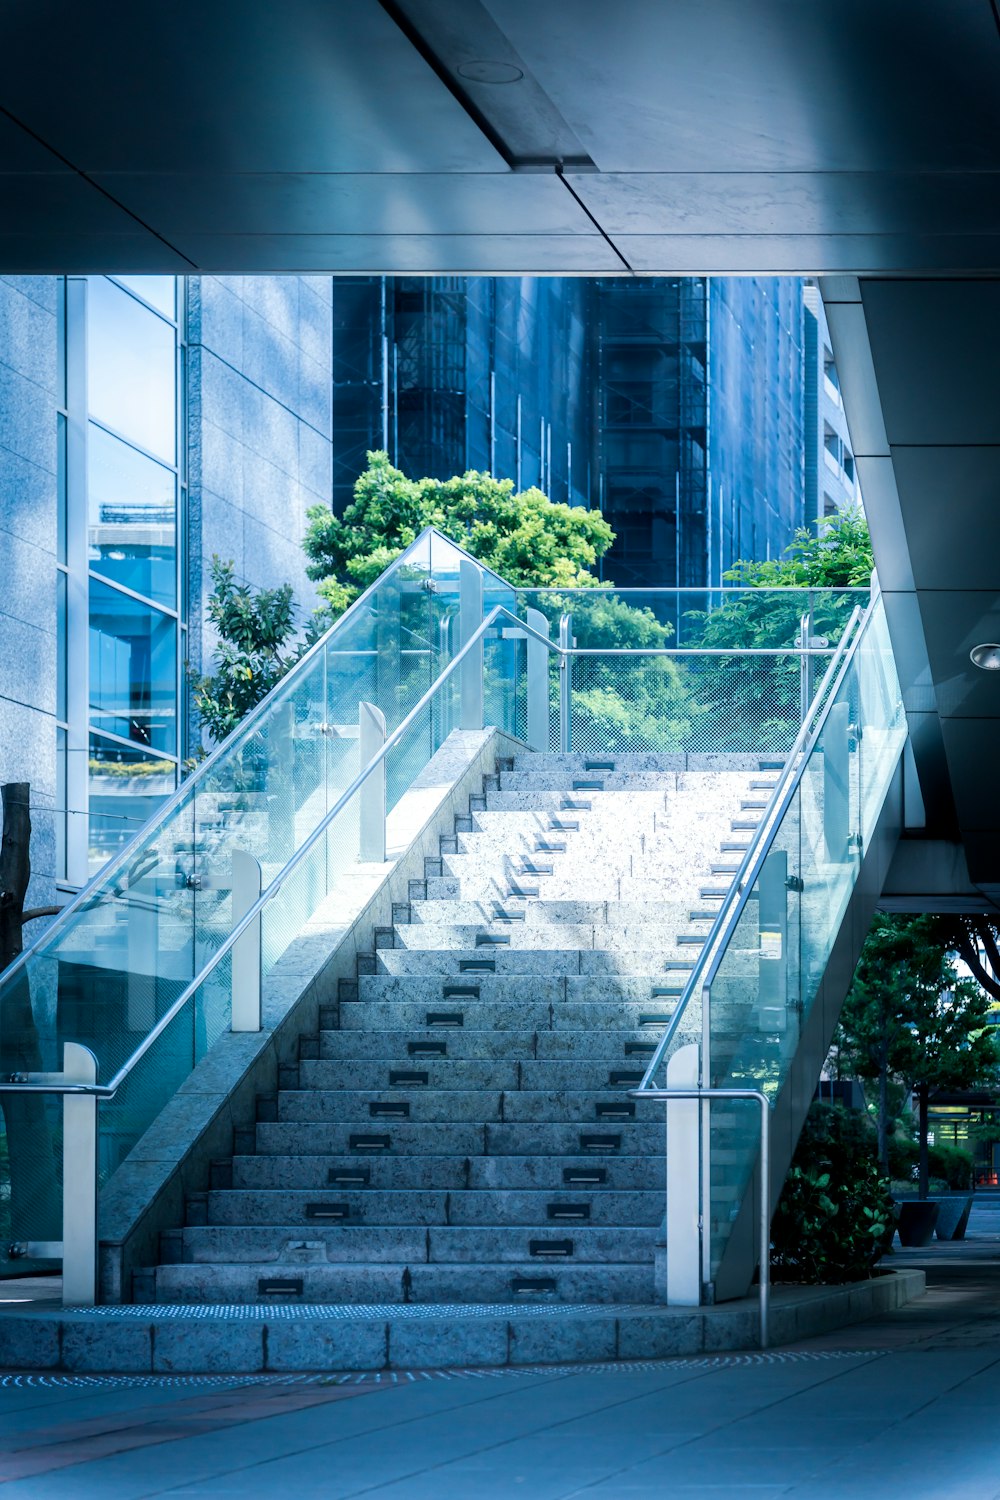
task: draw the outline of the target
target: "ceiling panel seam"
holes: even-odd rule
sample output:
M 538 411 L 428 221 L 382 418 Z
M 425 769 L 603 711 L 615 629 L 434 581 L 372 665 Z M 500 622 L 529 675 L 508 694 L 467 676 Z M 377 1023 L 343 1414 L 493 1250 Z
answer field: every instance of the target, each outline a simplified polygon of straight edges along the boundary
M 155 229 L 57 150 L 4 106 L 0 105 L 0 114 L 2 114 L 69 170 L 82 179 L 85 183 L 168 249 L 191 267 L 192 271 L 197 271 L 200 267 Z

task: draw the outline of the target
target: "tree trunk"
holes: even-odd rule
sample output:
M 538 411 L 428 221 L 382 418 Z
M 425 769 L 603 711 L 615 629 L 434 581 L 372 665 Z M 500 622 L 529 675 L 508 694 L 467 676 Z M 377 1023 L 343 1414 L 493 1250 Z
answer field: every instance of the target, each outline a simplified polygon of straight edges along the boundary
M 888 1068 L 884 1055 L 880 1060 L 880 1068 L 878 1080 L 878 1103 L 877 1124 L 878 1158 L 884 1173 L 888 1176 L 889 1166 L 888 1091 Z
M 919 1117 L 919 1181 L 918 1196 L 922 1199 L 928 1198 L 929 1190 L 928 1110 L 928 1095 L 929 1089 L 926 1083 L 917 1084 L 917 1090 Z
M 0 1098 L 6 1129 L 10 1179 L 10 1238 L 15 1239 L 58 1239 L 61 1234 L 57 1172 L 47 1104 L 43 1096 L 3 1094 Z M 24 906 L 30 875 L 29 783 L 9 783 L 0 787 L 4 826 L 0 843 L 0 972 L 21 953 Z M 0 991 L 0 1071 L 4 1076 L 43 1069 L 43 1058 L 33 1013 L 28 975 L 24 969 Z

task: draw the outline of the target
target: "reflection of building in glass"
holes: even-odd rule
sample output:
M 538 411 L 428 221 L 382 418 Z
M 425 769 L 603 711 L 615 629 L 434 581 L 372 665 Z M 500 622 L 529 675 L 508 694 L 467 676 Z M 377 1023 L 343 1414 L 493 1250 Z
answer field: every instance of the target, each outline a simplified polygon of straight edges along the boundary
M 368 448 L 383 447 L 406 473 L 444 478 L 468 468 L 486 469 L 523 487 L 538 483 L 553 499 L 596 505 L 608 516 L 618 538 L 605 564 L 608 576 L 622 586 L 716 583 L 736 558 L 778 556 L 796 528 L 818 513 L 803 457 L 807 420 L 831 372 L 809 364 L 807 335 L 816 322 L 815 291 L 796 278 L 606 278 L 365 278 L 337 280 L 334 290 L 334 507 L 343 511 Z

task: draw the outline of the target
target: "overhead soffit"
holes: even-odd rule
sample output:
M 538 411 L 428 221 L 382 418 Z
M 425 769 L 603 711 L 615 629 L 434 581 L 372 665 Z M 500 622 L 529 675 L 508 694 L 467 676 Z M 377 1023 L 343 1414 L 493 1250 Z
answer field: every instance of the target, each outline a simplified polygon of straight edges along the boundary
M 991 182 L 1000 130 L 1000 91 L 994 86 L 1000 41 L 989 0 L 949 0 L 946 26 L 936 0 L 673 0 L 669 7 L 650 0 L 371 0 L 224 0 L 207 7 L 185 0 L 137 13 L 119 0 L 94 10 L 41 0 L 7 14 L 0 68 L 0 105 L 8 112 L 0 136 L 0 264 L 10 269 L 121 268 L 146 239 L 143 267 L 282 270 L 670 271 L 917 270 L 949 273 L 991 269 L 1000 257 L 1000 195 Z

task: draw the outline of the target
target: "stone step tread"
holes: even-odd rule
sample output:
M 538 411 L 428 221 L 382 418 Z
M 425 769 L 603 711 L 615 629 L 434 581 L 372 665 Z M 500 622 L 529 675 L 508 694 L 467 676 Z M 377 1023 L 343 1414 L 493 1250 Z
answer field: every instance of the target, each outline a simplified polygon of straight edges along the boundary
M 585 1056 L 561 1059 L 534 1059 L 530 1050 L 525 1058 L 480 1059 L 422 1055 L 365 1061 L 338 1059 L 305 1060 L 299 1064 L 299 1088 L 305 1090 L 333 1090 L 343 1087 L 371 1091 L 403 1092 L 419 1089 L 429 1094 L 442 1091 L 500 1089 L 507 1092 L 571 1087 L 595 1093 L 631 1087 L 630 1079 L 642 1077 L 642 1059 L 626 1059 L 623 1049 L 616 1057 L 592 1060 Z

